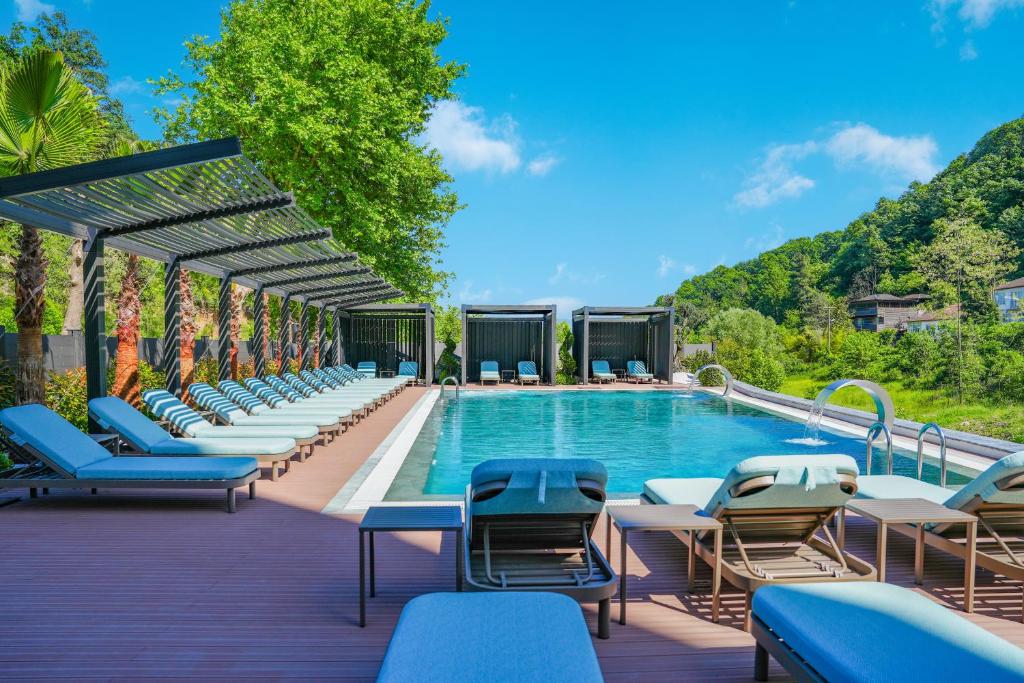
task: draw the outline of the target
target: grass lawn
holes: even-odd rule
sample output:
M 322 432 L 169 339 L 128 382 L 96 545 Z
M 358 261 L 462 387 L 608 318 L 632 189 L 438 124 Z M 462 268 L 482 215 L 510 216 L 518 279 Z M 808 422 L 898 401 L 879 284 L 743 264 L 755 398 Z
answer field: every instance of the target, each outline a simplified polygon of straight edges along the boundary
M 922 422 L 935 422 L 944 428 L 953 429 L 1024 443 L 1024 404 L 1003 402 L 996 403 L 972 402 L 961 404 L 939 391 L 904 387 L 900 382 L 888 382 L 883 385 L 893 399 L 897 417 Z M 812 400 L 826 383 L 803 374 L 787 377 L 779 392 Z M 830 400 L 832 404 L 864 410 L 873 411 L 873 404 L 867 394 L 853 386 L 837 391 Z

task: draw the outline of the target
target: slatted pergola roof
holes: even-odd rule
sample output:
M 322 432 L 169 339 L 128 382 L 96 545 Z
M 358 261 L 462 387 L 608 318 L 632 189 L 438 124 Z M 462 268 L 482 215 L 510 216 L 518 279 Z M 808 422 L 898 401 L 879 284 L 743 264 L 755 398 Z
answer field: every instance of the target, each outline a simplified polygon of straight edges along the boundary
M 330 230 L 317 224 L 295 201 L 291 193 L 281 191 L 243 154 L 237 138 L 227 138 L 0 179 L 0 214 L 2 218 L 90 241 L 99 237 L 110 247 L 166 262 L 177 260 L 184 268 L 230 279 L 248 288 L 266 287 L 268 292 L 333 305 L 333 301 L 376 301 L 402 294 L 333 242 Z

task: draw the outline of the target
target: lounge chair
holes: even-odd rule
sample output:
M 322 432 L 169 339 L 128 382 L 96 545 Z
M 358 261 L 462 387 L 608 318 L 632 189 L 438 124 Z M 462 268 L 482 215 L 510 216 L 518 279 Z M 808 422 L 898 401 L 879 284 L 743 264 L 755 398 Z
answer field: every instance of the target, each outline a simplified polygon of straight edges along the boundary
M 643 361 L 635 360 L 631 360 L 626 363 L 627 376 L 626 374 L 627 381 L 634 381 L 637 383 L 653 383 L 654 375 L 648 371 L 646 365 Z
M 358 363 L 356 370 L 369 378 L 375 378 L 377 374 L 377 366 L 375 361 L 363 361 Z
M 604 506 L 607 472 L 600 462 L 583 459 L 524 458 L 490 460 L 477 465 L 472 472 L 466 496 L 465 542 L 466 586 L 471 591 L 547 591 L 565 594 L 581 602 L 599 602 L 598 637 L 609 638 L 610 600 L 616 590 L 616 575 L 592 539 L 592 533 Z
M 921 498 L 977 516 L 978 522 L 975 559 L 978 566 L 1015 580 L 1024 580 L 1024 450 L 998 460 L 959 490 L 955 491 L 912 478 L 898 475 L 873 475 L 860 477 L 857 497 L 877 499 L 904 498 Z M 927 525 L 922 536 L 927 544 L 965 560 L 967 550 L 965 528 L 959 524 Z M 918 526 L 910 524 L 888 524 L 888 528 L 913 538 L 919 533 Z
M 693 478 L 655 479 L 645 482 L 642 501 L 657 504 L 692 504 L 725 524 L 722 553 L 722 575 L 729 583 L 746 592 L 746 616 L 749 620 L 750 595 L 761 586 L 776 583 L 791 583 L 876 580 L 877 572 L 872 565 L 842 550 L 826 526 L 857 491 L 858 466 L 855 460 L 847 455 L 754 456 L 735 465 L 725 478 Z M 702 536 L 679 532 L 677 536 L 699 557 L 711 564 L 715 561 L 714 548 Z
M 236 412 L 241 414 L 240 422 L 222 426 L 215 425 L 166 390 L 148 390 L 142 393 L 143 401 L 155 416 L 169 424 L 186 437 L 203 438 L 292 438 L 299 448 L 300 460 L 304 459 L 303 450 L 308 449 L 310 455 L 319 434 L 318 426 L 305 424 L 298 418 L 288 423 L 280 418 L 256 421 L 206 384 L 196 383 L 189 386 L 189 394 L 200 406 L 217 405 L 211 408 L 222 420 L 229 421 L 228 416 Z M 198 396 L 206 394 L 205 401 L 199 401 Z M 228 408 L 217 404 L 226 403 Z
M 296 442 L 290 438 L 175 438 L 158 425 L 128 403 L 117 397 L 109 396 L 90 400 L 88 404 L 89 415 L 104 429 L 115 434 L 137 453 L 171 456 L 196 456 L 219 457 L 249 456 L 255 458 L 259 463 L 271 467 L 271 481 L 277 481 L 279 465 L 284 464 L 286 470 L 290 468 L 290 461 L 296 450 Z
M 540 378 L 536 365 L 533 361 L 520 361 L 517 365 L 518 382 L 522 385 L 529 383 L 540 385 Z
M 821 583 L 766 587 L 754 595 L 752 632 L 756 640 L 754 679 L 767 681 L 770 654 L 797 680 L 869 683 L 881 681 L 931 682 L 936 681 L 1024 681 L 1024 651 L 923 596 L 904 588 L 884 583 L 863 583 L 849 584 Z
M 401 361 L 399 365 L 397 376 L 399 378 L 409 378 L 410 383 L 418 383 L 419 379 L 418 363 L 413 361 Z
M 235 489 L 248 485 L 250 498 L 255 498 L 255 482 L 259 477 L 258 462 L 250 456 L 212 459 L 146 456 L 141 457 L 115 456 L 59 415 L 39 404 L 29 404 L 0 410 L 0 430 L 11 458 L 22 463 L 0 473 L 0 489 L 29 488 L 31 498 L 35 497 L 37 489 L 62 488 L 98 489 L 126 488 L 223 489 L 227 492 L 227 512 L 236 511 Z
M 362 396 L 339 397 L 328 400 L 310 387 L 304 385 L 304 383 L 293 381 L 287 381 L 281 377 L 269 375 L 263 377 L 267 385 L 292 402 L 301 400 L 308 401 L 308 405 L 321 407 L 329 405 L 333 407 L 340 407 L 350 409 L 355 413 L 366 414 L 375 407 L 377 398 Z
M 596 360 L 591 362 L 591 380 L 598 383 L 615 382 L 617 378 L 615 374 L 611 372 L 608 361 L 606 360 Z
M 304 396 L 308 398 L 327 400 L 335 402 L 345 402 L 352 403 L 359 401 L 373 409 L 382 405 L 390 396 L 388 390 L 370 387 L 345 387 L 334 389 L 314 376 L 307 374 L 308 380 L 291 373 L 286 373 L 280 376 L 284 382 Z
M 231 380 L 225 380 L 218 383 L 218 389 L 225 397 L 250 415 L 259 416 L 299 417 L 303 424 L 314 423 L 321 433 L 333 437 L 344 431 L 345 425 L 351 421 L 351 412 L 341 417 L 335 412 L 317 412 L 295 406 L 282 397 L 278 396 L 278 405 L 271 405 L 265 402 L 238 382 Z
M 490 382 L 499 383 L 501 378 L 500 376 L 499 365 L 497 361 L 482 361 L 480 364 L 480 377 L 479 381 L 481 385 Z
M 347 414 L 355 420 L 368 414 L 370 404 L 366 400 L 339 402 L 326 402 L 307 397 L 290 386 L 279 378 L 272 376 L 267 376 L 266 381 L 255 378 L 247 378 L 244 382 L 245 386 L 262 400 L 276 408 L 280 407 L 277 401 L 285 401 L 289 406 L 312 412 L 334 412 L 338 414 L 339 418 Z
M 407 683 L 411 681 L 446 683 L 476 683 L 481 681 L 529 683 L 601 683 L 603 676 L 580 607 L 565 596 L 548 593 L 508 593 L 502 594 L 434 593 L 413 598 L 404 607 L 390 642 L 377 679 L 378 683 Z

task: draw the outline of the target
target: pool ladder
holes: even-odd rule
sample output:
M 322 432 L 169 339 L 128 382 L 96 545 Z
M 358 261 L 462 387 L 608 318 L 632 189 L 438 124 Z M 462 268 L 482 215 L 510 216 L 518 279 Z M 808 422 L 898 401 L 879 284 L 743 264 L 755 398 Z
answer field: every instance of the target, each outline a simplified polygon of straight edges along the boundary
M 923 467 L 923 455 L 924 441 L 927 431 L 934 430 L 937 436 L 940 450 L 940 486 L 945 488 L 947 477 L 947 464 L 946 439 L 943 430 L 934 422 L 923 424 L 919 431 L 917 441 L 917 474 L 919 481 L 922 477 Z
M 440 385 L 440 398 L 444 398 L 444 386 L 450 382 L 454 383 L 455 389 L 455 395 L 457 400 L 459 397 L 460 388 L 458 380 L 453 376 L 448 376 L 441 380 Z
M 893 471 L 893 449 L 892 436 L 889 428 L 883 421 L 875 421 L 868 429 L 866 439 L 866 474 L 870 475 L 872 470 L 873 445 L 881 434 L 885 437 L 886 444 L 887 466 L 887 474 L 891 475 Z

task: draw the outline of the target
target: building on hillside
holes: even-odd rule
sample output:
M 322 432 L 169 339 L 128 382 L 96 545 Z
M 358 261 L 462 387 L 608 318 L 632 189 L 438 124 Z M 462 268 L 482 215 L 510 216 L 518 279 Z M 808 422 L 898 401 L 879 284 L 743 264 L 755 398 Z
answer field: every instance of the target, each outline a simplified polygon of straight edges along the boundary
M 874 294 L 869 296 L 861 297 L 850 302 L 850 309 L 855 329 L 867 331 L 880 331 L 890 329 L 901 329 L 908 318 L 912 315 L 922 310 L 922 303 L 930 298 L 926 294 L 912 294 L 901 297 L 890 294 Z
M 1001 322 L 1024 322 L 1024 276 L 1004 283 L 996 287 L 994 293 L 996 306 L 999 310 Z
M 910 332 L 937 331 L 942 323 L 947 322 L 956 318 L 958 313 L 958 305 L 954 304 L 939 310 L 922 310 L 914 311 L 906 320 L 904 324 L 906 331 Z

